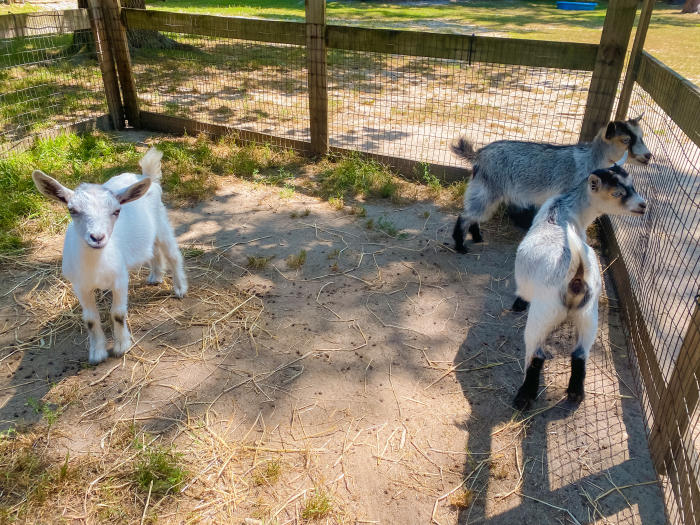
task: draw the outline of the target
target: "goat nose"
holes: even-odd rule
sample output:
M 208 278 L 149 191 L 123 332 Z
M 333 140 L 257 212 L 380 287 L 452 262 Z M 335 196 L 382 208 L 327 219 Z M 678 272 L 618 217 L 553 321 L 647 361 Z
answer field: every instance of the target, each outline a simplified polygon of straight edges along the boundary
M 644 157 L 648 160 L 650 160 L 652 158 L 652 154 L 649 152 L 644 155 Z
M 102 241 L 105 237 L 105 234 L 101 234 L 95 235 L 96 234 L 91 234 L 90 237 L 90 239 L 94 242 L 98 243 Z
M 645 210 L 647 208 L 647 204 L 645 202 L 641 202 L 640 204 L 639 202 L 639 207 L 643 210 Z

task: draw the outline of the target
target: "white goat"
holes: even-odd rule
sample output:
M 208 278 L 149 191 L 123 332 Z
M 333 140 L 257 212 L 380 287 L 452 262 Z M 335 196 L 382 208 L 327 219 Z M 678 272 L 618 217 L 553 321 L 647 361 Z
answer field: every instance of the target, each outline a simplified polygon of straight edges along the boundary
M 617 166 L 607 169 L 596 170 L 575 188 L 564 194 L 550 198 L 536 215 L 532 226 L 518 248 L 515 263 L 515 276 L 518 296 L 512 310 L 523 311 L 530 303 L 525 332 L 526 354 L 525 358 L 526 376 L 513 402 L 519 411 L 528 408 L 536 396 L 539 385 L 539 376 L 545 357 L 542 347 L 547 337 L 554 328 L 569 318 L 576 327 L 578 340 L 571 357 L 571 375 L 567 391 L 569 402 L 579 403 L 584 397 L 583 383 L 586 361 L 597 334 L 598 312 L 598 301 L 601 290 L 601 276 L 596 253 L 586 243 L 586 229 L 596 218 L 604 213 L 622 215 L 640 215 L 645 213 L 646 203 L 636 192 L 625 171 Z
M 162 190 L 160 185 L 162 152 L 152 147 L 140 161 L 143 174 L 123 173 L 110 179 L 102 185 L 82 183 L 73 191 L 37 169 L 32 175 L 35 184 L 40 192 L 67 205 L 72 220 L 67 229 L 64 241 L 62 270 L 65 277 L 70 281 L 83 309 L 83 318 L 89 334 L 89 363 L 98 363 L 107 358 L 106 342 L 95 300 L 95 289 L 112 290 L 112 309 L 114 345 L 112 355 L 122 356 L 131 347 L 131 337 L 126 323 L 129 271 L 150 262 L 151 272 L 148 279 L 149 284 L 162 282 L 166 262 L 174 273 L 174 292 L 177 297 L 183 297 L 188 289 L 182 260 L 166 210 L 161 200 Z

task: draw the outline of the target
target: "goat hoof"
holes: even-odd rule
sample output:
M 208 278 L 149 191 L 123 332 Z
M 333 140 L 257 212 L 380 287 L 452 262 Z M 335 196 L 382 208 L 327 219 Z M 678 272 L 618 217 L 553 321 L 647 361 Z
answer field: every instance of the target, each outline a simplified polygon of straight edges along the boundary
M 516 410 L 521 411 L 525 411 L 529 409 L 532 403 L 532 399 L 526 395 L 519 392 L 515 397 L 513 401 L 513 405 Z
M 467 254 L 468 252 L 467 248 L 464 246 L 456 246 L 455 249 L 456 252 L 460 254 Z
M 520 297 L 517 297 L 513 304 L 511 308 L 512 311 L 517 312 L 521 312 L 526 310 L 529 304 L 529 302 L 524 300 Z
M 188 289 L 187 285 L 183 285 L 181 286 L 175 286 L 174 289 L 174 293 L 177 298 L 182 299 L 186 294 Z
M 114 357 L 120 357 L 126 353 L 131 347 L 131 341 L 129 337 L 126 341 L 115 341 L 114 346 L 111 353 Z
M 585 397 L 583 392 L 578 392 L 568 391 L 567 394 L 567 399 L 569 403 L 575 404 L 579 404 L 583 401 L 584 397 Z
M 148 276 L 147 283 L 149 285 L 157 285 L 162 283 L 164 278 L 151 275 Z
M 108 358 L 108 352 L 104 347 L 99 349 L 91 349 L 89 353 L 89 364 L 94 365 L 98 364 L 102 362 Z

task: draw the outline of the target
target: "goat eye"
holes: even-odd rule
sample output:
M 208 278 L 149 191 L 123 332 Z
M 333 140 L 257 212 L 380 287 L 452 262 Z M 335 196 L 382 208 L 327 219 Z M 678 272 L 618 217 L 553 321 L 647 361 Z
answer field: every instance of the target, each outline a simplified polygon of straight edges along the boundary
M 630 141 L 630 139 L 629 138 L 626 138 L 622 139 L 623 144 L 628 145 L 629 145 Z
M 71 216 L 77 215 L 78 214 L 77 210 L 70 208 L 69 207 L 68 211 Z
M 116 217 L 118 217 L 120 213 L 120 209 L 118 209 L 114 211 L 113 214 Z
M 620 191 L 616 191 L 613 193 L 613 197 L 618 198 L 619 198 L 623 197 L 624 193 L 625 192 Z

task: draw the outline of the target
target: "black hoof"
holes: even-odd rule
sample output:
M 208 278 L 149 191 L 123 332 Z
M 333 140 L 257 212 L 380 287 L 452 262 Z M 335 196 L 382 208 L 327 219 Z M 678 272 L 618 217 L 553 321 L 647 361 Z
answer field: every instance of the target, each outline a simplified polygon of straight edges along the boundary
M 483 238 L 478 223 L 474 223 L 470 225 L 468 230 L 471 235 L 472 239 L 474 243 L 479 243 L 483 242 Z
M 461 245 L 455 245 L 455 251 L 460 254 L 466 254 L 469 252 L 464 244 Z
M 586 395 L 582 392 L 567 392 L 567 401 L 572 404 L 580 404 L 583 400 L 585 396 Z
M 520 297 L 516 297 L 516 299 L 513 304 L 511 308 L 512 311 L 516 312 L 520 312 L 524 311 L 528 308 L 529 304 L 529 302 L 524 300 Z

